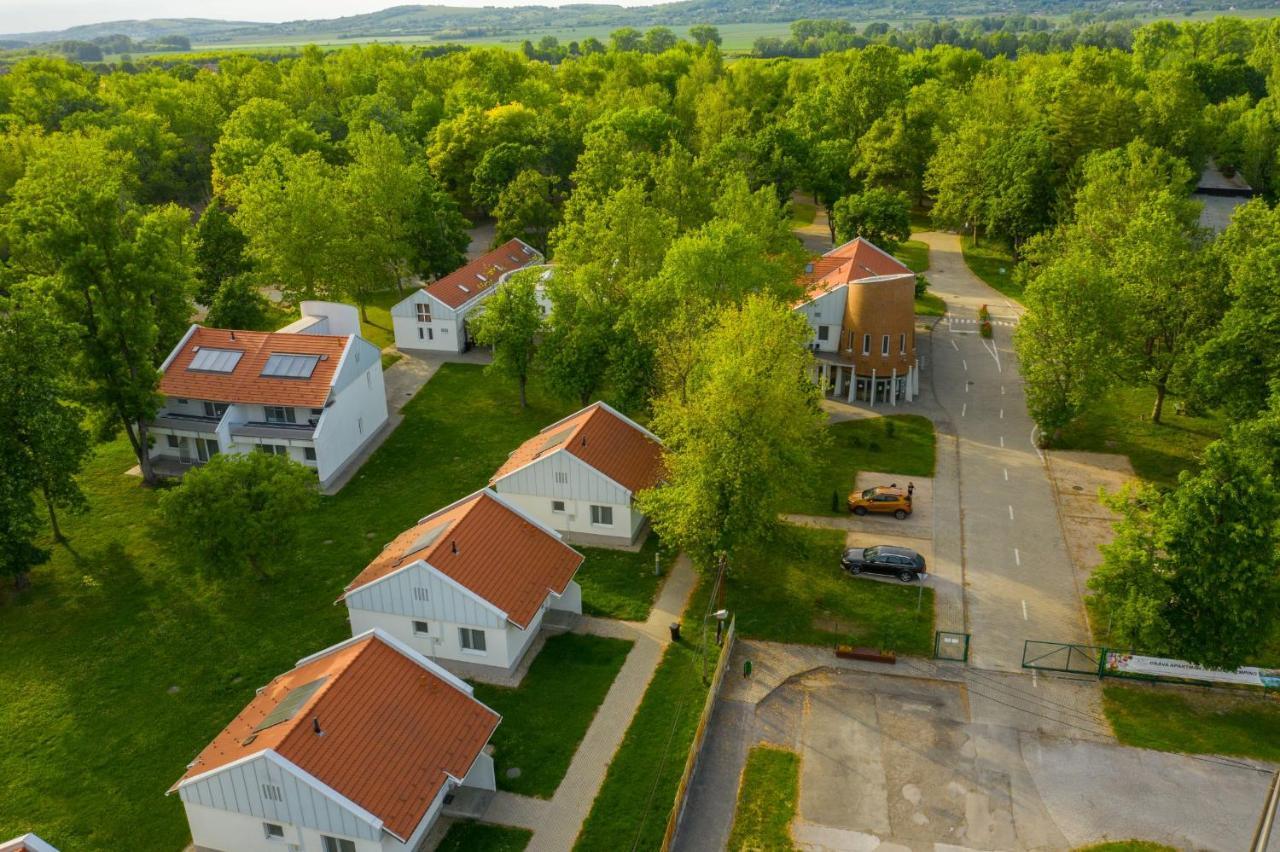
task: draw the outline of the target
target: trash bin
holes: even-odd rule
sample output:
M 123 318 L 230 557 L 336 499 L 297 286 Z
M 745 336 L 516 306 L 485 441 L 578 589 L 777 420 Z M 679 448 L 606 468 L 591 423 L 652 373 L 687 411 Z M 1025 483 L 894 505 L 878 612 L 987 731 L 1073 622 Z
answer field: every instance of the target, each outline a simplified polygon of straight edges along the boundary
M 679 622 L 672 622 L 669 626 L 671 640 L 677 643 L 680 639 L 681 626 Z

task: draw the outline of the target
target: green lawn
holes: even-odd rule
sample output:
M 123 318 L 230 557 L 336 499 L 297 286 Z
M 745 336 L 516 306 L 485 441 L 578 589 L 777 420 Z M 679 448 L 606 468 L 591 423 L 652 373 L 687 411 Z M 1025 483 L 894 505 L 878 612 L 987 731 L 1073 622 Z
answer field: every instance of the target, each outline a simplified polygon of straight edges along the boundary
M 702 680 L 701 633 L 702 615 L 707 611 L 707 585 L 701 582 L 684 614 L 682 641 L 668 646 L 611 764 L 574 847 L 577 852 L 616 852 L 620 849 L 659 849 L 674 804 L 675 794 L 709 690 Z M 708 651 L 708 668 L 714 667 L 714 646 Z
M 1177 852 L 1174 848 L 1150 841 L 1132 840 L 1107 842 L 1080 848 L 1075 852 Z
M 1226 424 L 1223 418 L 1217 415 L 1189 417 L 1176 414 L 1176 399 L 1166 399 L 1161 424 L 1150 422 L 1150 412 L 1155 396 L 1154 390 L 1146 388 L 1118 388 L 1109 392 L 1066 428 L 1053 444 L 1053 448 L 1124 454 L 1128 456 L 1137 475 L 1144 479 L 1164 485 L 1175 484 L 1179 471 L 1197 468 L 1204 446 L 1219 437 Z
M 574 754 L 633 644 L 630 640 L 570 633 L 549 637 L 518 688 L 511 689 L 480 683 L 475 685 L 475 695 L 504 717 L 492 739 L 498 787 L 516 793 L 550 799 L 563 778 Z M 508 769 L 519 769 L 518 777 L 508 777 Z
M 404 357 L 400 352 L 391 352 L 389 353 L 383 353 L 381 356 L 382 369 L 385 371 Z
M 842 643 L 891 649 L 903 654 L 926 656 L 933 650 L 933 589 L 925 587 L 921 597 L 919 585 L 851 576 L 841 569 L 840 560 L 845 544 L 843 531 L 785 525 L 776 541 L 766 551 L 743 559 L 733 567 L 726 580 L 724 605 L 736 614 L 738 634 L 747 638 L 781 642 L 831 646 Z
M 914 272 L 919 273 L 925 272 L 929 267 L 929 248 L 925 242 L 917 240 L 909 240 L 899 245 L 894 253 L 895 257 Z
M 63 521 L 72 548 L 54 547 L 51 562 L 34 572 L 32 588 L 20 594 L 0 593 L 0 680 L 7 696 L 0 703 L 0 724 L 7 746 L 0 750 L 0 838 L 33 830 L 63 849 L 127 849 L 143 836 L 149 849 L 179 849 L 189 840 L 180 802 L 163 794 L 199 750 L 251 699 L 255 690 L 305 655 L 350 636 L 344 610 L 333 603 L 343 586 L 395 535 L 427 513 L 485 485 L 490 474 L 520 442 L 572 409 L 533 386 L 528 410 L 520 410 L 515 385 L 485 373 L 476 365 L 446 365 L 405 409 L 405 420 L 341 494 L 323 499 L 307 518 L 299 549 L 272 569 L 272 579 L 200 577 L 180 553 L 168 551 L 152 533 L 156 494 L 123 474 L 135 461 L 122 439 L 100 447 L 81 478 L 92 511 Z
M 914 308 L 915 314 L 921 316 L 931 316 L 940 317 L 945 315 L 947 310 L 945 301 L 933 293 L 927 290 L 923 295 L 915 299 Z
M 641 622 L 647 618 L 657 592 L 660 578 L 654 574 L 655 554 L 660 553 L 664 576 L 670 567 L 675 554 L 668 550 L 661 550 L 657 536 L 651 532 L 641 550 L 635 553 L 613 549 L 582 547 L 577 548 L 586 558 L 575 579 L 583 589 L 585 614 Z
M 1280 697 L 1254 693 L 1138 684 L 1124 685 L 1110 683 L 1104 687 L 1104 709 L 1119 741 L 1126 745 L 1180 753 L 1232 755 L 1280 763 Z
M 789 825 L 796 814 L 798 794 L 799 758 L 794 752 L 773 746 L 761 745 L 750 749 L 739 787 L 736 811 L 727 849 L 733 852 L 780 852 L 794 849 Z
M 485 824 L 469 821 L 453 823 L 437 848 L 437 852 L 522 852 L 527 846 L 532 836 L 532 832 L 526 829 Z
M 962 255 L 970 270 L 990 286 L 1011 299 L 1018 301 L 1022 299 L 1023 288 L 1020 282 L 1016 280 L 1014 274 L 1016 263 L 1008 246 L 990 237 L 982 238 L 978 246 L 974 246 L 972 236 L 962 236 Z
M 395 345 L 393 327 L 390 312 L 391 307 L 406 297 L 410 291 L 410 287 L 401 292 L 395 288 L 377 293 L 364 308 L 367 319 L 361 319 L 361 334 L 380 349 Z M 390 365 L 384 362 L 384 369 Z
M 789 511 L 800 514 L 833 515 L 846 513 L 845 500 L 854 487 L 857 473 L 862 470 L 882 471 L 905 476 L 932 477 L 935 463 L 935 445 L 933 424 L 928 418 L 917 415 L 890 415 L 828 424 L 829 443 L 819 464 L 819 472 L 810 491 L 797 495 Z M 837 497 L 833 507 L 833 493 Z

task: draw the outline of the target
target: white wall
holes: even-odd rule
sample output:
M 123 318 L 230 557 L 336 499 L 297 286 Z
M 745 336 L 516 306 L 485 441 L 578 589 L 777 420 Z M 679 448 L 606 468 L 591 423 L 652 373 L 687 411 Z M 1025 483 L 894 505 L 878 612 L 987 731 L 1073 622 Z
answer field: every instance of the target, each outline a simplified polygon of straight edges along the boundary
M 314 435 L 318 475 L 322 484 L 327 482 L 381 427 L 388 417 L 385 386 L 380 360 L 375 347 L 353 345 L 350 355 L 362 350 L 365 369 L 332 396 L 331 405 L 327 406 Z M 366 343 L 357 338 L 355 344 Z
M 435 659 L 445 659 L 509 670 L 518 662 L 540 629 L 545 605 L 524 631 L 508 622 L 505 626 L 483 628 L 451 621 L 434 620 L 361 609 L 348 605 L 349 619 L 353 636 L 375 628 L 380 629 L 427 657 Z M 461 648 L 459 629 L 484 629 L 486 649 L 484 654 Z M 429 633 L 425 635 L 414 633 L 414 620 L 427 621 Z
M 835 352 L 838 348 L 846 305 L 847 289 L 843 286 L 826 293 L 805 304 L 794 308 L 795 312 L 804 316 L 814 334 L 812 342 L 817 344 L 818 351 Z M 828 340 L 818 340 L 818 326 L 828 327 Z
M 398 349 L 455 352 L 461 352 L 464 342 L 457 316 L 452 309 L 427 295 L 424 290 L 418 289 L 392 307 L 391 312 L 395 344 Z M 432 323 L 419 323 L 417 319 L 416 306 L 419 302 L 431 304 Z M 431 335 L 419 338 L 419 328 L 431 330 Z
M 285 852 L 295 843 L 302 852 L 323 852 L 322 832 L 274 819 L 269 820 L 229 811 L 216 809 L 190 802 L 183 802 L 195 846 L 227 852 Z M 379 841 L 338 834 L 330 835 L 354 841 L 358 852 L 384 852 L 388 849 L 382 839 L 393 841 L 399 849 L 407 848 L 385 834 Z M 265 822 L 272 822 L 284 828 L 284 838 L 266 838 Z
M 523 512 L 539 522 L 560 532 L 609 538 L 620 544 L 630 543 L 643 524 L 644 515 L 629 505 L 588 500 L 563 499 L 565 509 L 564 513 L 552 511 L 552 502 L 561 498 L 511 493 L 502 488 L 497 488 L 504 498 Z M 609 506 L 613 511 L 613 523 L 609 525 L 591 524 L 591 505 Z

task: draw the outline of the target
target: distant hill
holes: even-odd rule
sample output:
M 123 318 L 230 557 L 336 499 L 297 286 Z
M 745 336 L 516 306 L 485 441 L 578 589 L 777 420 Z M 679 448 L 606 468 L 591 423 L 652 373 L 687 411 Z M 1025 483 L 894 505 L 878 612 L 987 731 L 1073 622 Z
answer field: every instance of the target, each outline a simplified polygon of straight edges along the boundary
M 1274 0 L 1168 0 L 1155 5 L 1147 0 L 763 0 L 684 0 L 658 5 L 633 7 L 575 4 L 560 7 L 536 6 L 467 8 L 438 5 L 402 5 L 372 13 L 329 19 L 266 23 L 189 18 L 115 21 L 74 27 L 61 31 L 0 35 L 0 39 L 33 43 L 90 39 L 117 33 L 143 40 L 169 35 L 185 35 L 196 45 L 218 42 L 257 41 L 297 37 L 360 38 L 419 36 L 444 40 L 510 35 L 516 37 L 541 30 L 593 27 L 687 26 L 692 24 L 773 23 L 809 18 L 843 18 L 892 22 L 909 19 L 1019 14 L 1066 15 L 1074 12 L 1148 14 L 1156 7 L 1164 15 L 1195 11 L 1274 7 Z

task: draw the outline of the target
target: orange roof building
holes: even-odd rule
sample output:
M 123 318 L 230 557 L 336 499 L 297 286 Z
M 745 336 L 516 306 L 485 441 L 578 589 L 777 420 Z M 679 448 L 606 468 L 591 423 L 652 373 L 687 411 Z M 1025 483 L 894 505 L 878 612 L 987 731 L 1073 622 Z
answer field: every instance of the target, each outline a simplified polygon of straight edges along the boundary
M 573 579 L 584 557 L 562 541 L 558 533 L 521 511 L 504 498 L 486 488 L 425 517 L 392 541 L 347 587 L 341 599 L 347 606 L 353 634 L 376 628 L 390 634 L 417 651 L 467 675 L 505 682 L 516 670 L 540 628 L 547 610 L 581 613 L 581 590 Z
M 659 483 L 663 475 L 662 443 L 654 434 L 600 401 L 547 427 L 516 449 L 490 479 L 491 487 L 505 499 L 545 525 L 562 533 L 569 541 L 625 547 L 636 542 L 648 527 L 645 517 L 634 504 L 636 494 Z
M 302 302 L 302 319 L 274 333 L 192 326 L 163 363 L 159 388 L 166 401 L 150 425 L 152 462 L 163 474 L 177 475 L 219 453 L 268 452 L 289 457 L 315 471 L 323 488 L 339 480 L 367 443 L 379 435 L 389 416 L 378 348 L 360 336 L 358 314 L 353 306 L 323 302 Z
M 391 312 L 395 342 L 398 349 L 455 352 L 467 351 L 473 343 L 467 324 L 467 317 L 501 286 L 513 272 L 544 263 L 544 255 L 519 239 L 512 239 L 473 260 L 451 273 L 417 290 L 391 308 Z
M 282 848 L 338 850 L 415 850 L 438 815 L 446 797 L 459 785 L 495 789 L 493 762 L 484 749 L 500 721 L 499 715 L 475 698 L 469 685 L 388 635 L 373 630 L 298 661 L 296 666 L 259 689 L 255 697 L 199 754 L 172 788 L 183 801 L 196 849 L 274 852 Z
M 914 295 L 915 274 L 902 263 L 867 240 L 856 238 L 809 262 L 801 282 L 806 294 L 794 304 L 794 311 L 804 314 L 814 334 L 811 345 L 818 362 L 815 378 L 824 384 L 830 395 L 850 401 L 860 400 L 872 404 L 909 402 L 919 393 L 919 374 L 915 330 Z

